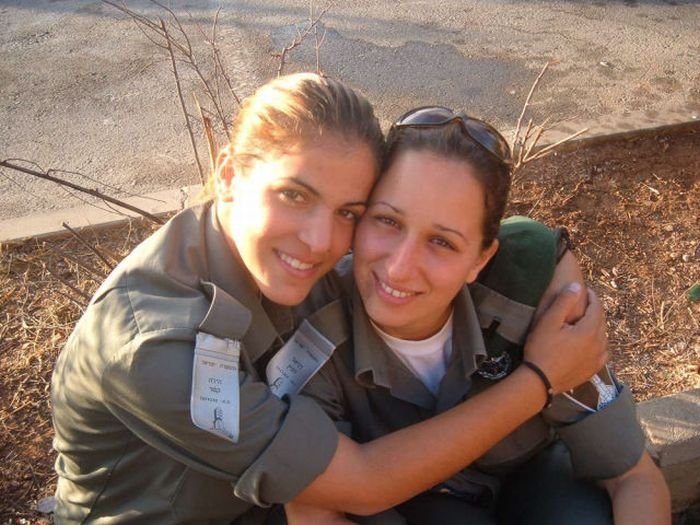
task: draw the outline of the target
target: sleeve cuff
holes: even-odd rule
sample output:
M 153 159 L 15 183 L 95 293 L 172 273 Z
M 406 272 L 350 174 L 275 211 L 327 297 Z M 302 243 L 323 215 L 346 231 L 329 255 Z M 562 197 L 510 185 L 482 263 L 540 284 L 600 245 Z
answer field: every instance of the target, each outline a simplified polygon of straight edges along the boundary
M 645 448 L 645 436 L 637 419 L 634 401 L 628 386 L 622 385 L 618 396 L 606 406 L 574 423 L 557 428 L 557 432 L 570 451 L 575 475 L 581 478 L 607 479 L 619 476 L 634 466 L 639 460 Z
M 266 507 L 274 503 L 285 503 L 291 500 L 327 468 L 337 448 L 338 434 L 334 423 L 315 402 L 302 396 L 289 397 L 289 408 L 283 424 L 268 447 L 234 484 L 234 495 L 258 506 Z

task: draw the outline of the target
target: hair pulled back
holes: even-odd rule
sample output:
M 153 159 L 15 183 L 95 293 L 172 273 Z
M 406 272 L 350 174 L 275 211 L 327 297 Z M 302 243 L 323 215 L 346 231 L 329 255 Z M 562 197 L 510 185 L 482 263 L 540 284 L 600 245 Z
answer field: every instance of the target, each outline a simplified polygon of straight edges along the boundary
M 366 144 L 373 153 L 378 173 L 383 153 L 384 140 L 379 123 L 368 100 L 353 89 L 336 80 L 313 73 L 297 73 L 276 78 L 263 85 L 251 96 L 244 100 L 234 122 L 229 144 L 220 151 L 217 161 L 217 170 L 225 163 L 232 162 L 245 168 L 257 159 L 269 159 L 276 155 L 280 155 L 296 146 L 310 144 L 329 135 L 351 143 L 358 142 Z M 207 193 L 213 193 L 210 183 Z
M 510 167 L 500 161 L 466 134 L 457 120 L 438 127 L 424 128 L 414 128 L 408 127 L 392 128 L 387 138 L 386 152 L 382 167 L 382 173 L 387 171 L 400 154 L 410 151 L 425 151 L 454 160 L 469 164 L 484 191 L 485 199 L 484 205 L 485 209 L 482 231 L 483 235 L 482 247 L 487 248 L 497 236 L 501 220 L 505 211 L 510 187 L 511 173 Z

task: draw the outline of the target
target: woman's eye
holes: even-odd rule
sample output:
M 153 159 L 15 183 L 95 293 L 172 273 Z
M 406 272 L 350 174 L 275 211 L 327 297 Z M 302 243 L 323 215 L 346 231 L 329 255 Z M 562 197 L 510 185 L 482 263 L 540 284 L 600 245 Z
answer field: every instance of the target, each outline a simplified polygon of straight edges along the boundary
M 305 197 L 303 193 L 299 191 L 291 189 L 280 190 L 280 194 L 283 200 L 287 201 L 291 203 L 301 204 L 305 202 Z
M 343 218 L 349 221 L 356 222 L 359 220 L 360 216 L 361 215 L 351 210 L 339 210 L 338 214 Z
M 398 223 L 393 219 L 389 217 L 385 216 L 375 216 L 375 220 L 378 222 L 387 226 L 394 227 L 398 227 Z
M 438 246 L 452 250 L 454 250 L 455 249 L 452 243 L 443 238 L 437 237 L 431 240 L 432 243 Z

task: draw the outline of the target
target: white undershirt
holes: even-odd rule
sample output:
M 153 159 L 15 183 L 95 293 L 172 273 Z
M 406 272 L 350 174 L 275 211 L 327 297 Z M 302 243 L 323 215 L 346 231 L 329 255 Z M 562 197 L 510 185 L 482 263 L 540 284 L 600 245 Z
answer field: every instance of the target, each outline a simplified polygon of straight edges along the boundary
M 440 384 L 446 372 L 447 366 L 452 350 L 452 337 L 453 317 L 452 312 L 448 319 L 440 330 L 429 338 L 421 340 L 406 340 L 397 338 L 382 331 L 376 324 L 372 324 L 377 333 L 399 359 L 433 394 L 437 396 Z

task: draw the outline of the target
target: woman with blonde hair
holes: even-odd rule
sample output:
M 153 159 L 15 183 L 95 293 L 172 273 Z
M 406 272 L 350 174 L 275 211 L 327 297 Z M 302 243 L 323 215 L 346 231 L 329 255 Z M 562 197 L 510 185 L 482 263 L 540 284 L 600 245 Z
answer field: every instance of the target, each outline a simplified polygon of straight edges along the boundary
M 323 277 L 350 248 L 354 230 L 379 171 L 383 139 L 371 106 L 363 97 L 337 81 L 312 74 L 297 74 L 272 80 L 243 103 L 230 144 L 220 156 L 214 180 L 215 199 L 205 205 L 180 212 L 123 260 L 97 291 L 59 357 L 51 384 L 58 480 L 55 523 L 261 523 L 267 506 L 300 497 L 305 502 L 349 512 L 373 512 L 416 494 L 472 461 L 460 451 L 475 431 L 499 437 L 536 412 L 540 399 L 512 407 L 502 421 L 472 424 L 484 406 L 515 388 L 538 391 L 538 378 L 522 373 L 477 401 L 456 408 L 445 417 L 361 446 L 338 434 L 334 424 L 312 400 L 299 396 L 276 397 L 264 382 L 265 366 L 287 339 L 299 342 L 299 331 L 333 326 L 338 304 L 331 302 L 310 316 L 311 329 L 289 308 L 302 302 L 319 279 L 328 289 L 335 287 L 333 274 Z M 600 307 L 594 306 L 573 330 L 563 330 L 557 320 L 573 301 L 565 294 L 533 336 L 533 351 L 560 391 L 571 388 L 599 367 L 605 353 Z M 423 449 L 437 432 L 446 440 L 427 458 L 418 458 L 410 449 Z M 565 344 L 570 350 L 550 368 L 548 356 Z

